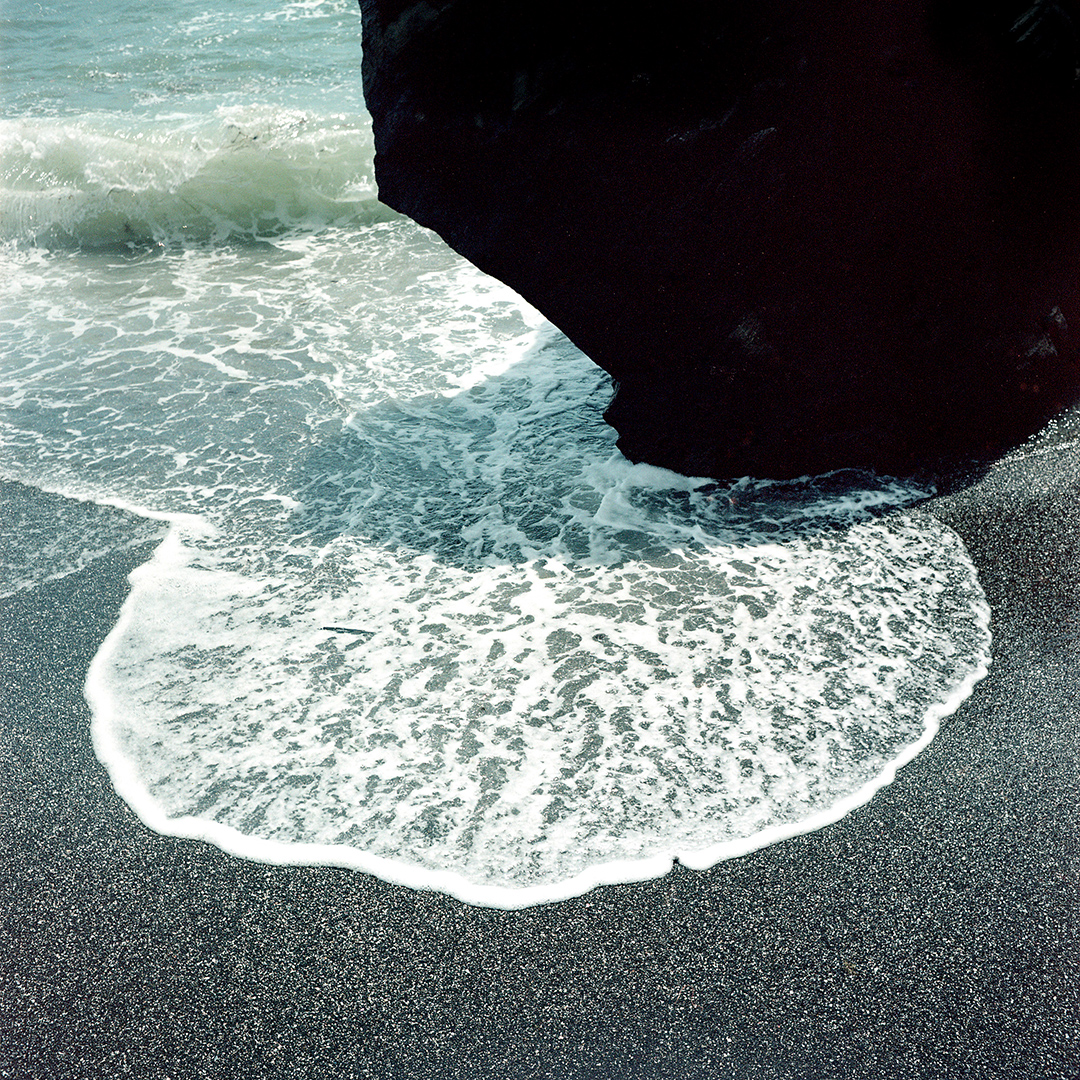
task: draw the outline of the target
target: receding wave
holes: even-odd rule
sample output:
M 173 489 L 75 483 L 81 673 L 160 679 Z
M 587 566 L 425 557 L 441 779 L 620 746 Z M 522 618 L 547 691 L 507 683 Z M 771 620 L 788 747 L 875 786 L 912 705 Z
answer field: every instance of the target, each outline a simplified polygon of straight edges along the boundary
M 929 515 L 899 510 L 878 517 L 862 508 L 867 491 L 817 499 L 807 515 L 793 515 L 784 489 L 754 484 L 704 494 L 679 477 L 615 460 L 533 476 L 532 495 L 479 522 L 430 476 L 381 493 L 354 471 L 337 535 L 278 540 L 263 530 L 260 550 L 241 548 L 235 535 L 175 533 L 137 574 L 120 623 L 96 660 L 87 689 L 96 714 L 95 743 L 119 790 L 149 823 L 164 832 L 205 838 L 250 858 L 349 865 L 484 904 L 518 906 L 577 894 L 598 883 L 662 874 L 674 854 L 696 868 L 831 821 L 865 800 L 924 744 L 985 671 L 988 615 L 961 543 Z M 372 503 L 384 509 L 408 544 L 368 540 L 359 523 Z M 480 479 L 493 497 L 509 470 L 528 469 L 514 450 Z M 519 557 L 482 553 L 482 534 Z M 453 443 L 431 470 L 449 474 Z M 904 495 L 887 487 L 868 493 L 887 502 Z
M 987 610 L 973 567 L 955 535 L 915 505 L 927 492 L 872 475 L 718 484 L 627 463 L 601 417 L 611 393 L 607 377 L 509 290 L 469 267 L 413 222 L 398 218 L 381 224 L 287 235 L 270 244 L 180 246 L 118 259 L 80 251 L 62 258 L 29 246 L 0 252 L 0 284 L 8 289 L 0 342 L 9 359 L 0 399 L 0 477 L 171 521 L 154 559 L 136 572 L 120 623 L 97 656 L 87 684 L 97 749 L 120 792 L 154 829 L 207 839 L 250 858 L 344 864 L 479 903 L 518 906 L 579 893 L 596 884 L 662 874 L 674 855 L 697 867 L 834 819 L 864 800 L 919 749 L 987 667 Z M 66 533 L 12 562 L 14 585 L 71 572 L 128 533 L 122 519 L 81 505 L 22 516 L 30 534 Z
M 214 115 L 168 117 L 124 125 L 118 117 L 93 115 L 64 119 L 23 119 L 0 124 L 0 239 L 22 241 L 49 247 L 105 247 L 120 244 L 163 243 L 271 237 L 290 231 L 389 219 L 393 213 L 378 202 L 373 174 L 370 126 L 366 116 L 320 116 L 302 111 L 250 107 L 219 109 Z

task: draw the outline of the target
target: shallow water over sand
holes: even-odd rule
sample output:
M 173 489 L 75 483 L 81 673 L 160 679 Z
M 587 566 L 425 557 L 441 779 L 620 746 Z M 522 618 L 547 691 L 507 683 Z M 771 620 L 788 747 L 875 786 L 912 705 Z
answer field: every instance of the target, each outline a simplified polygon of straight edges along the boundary
M 10 543 L 5 586 L 14 590 L 75 569 L 112 544 L 129 543 L 129 513 L 162 541 L 153 560 L 138 570 L 120 623 L 97 658 L 88 684 L 96 746 L 120 791 L 154 829 L 204 838 L 256 859 L 342 863 L 481 903 L 516 906 L 578 893 L 596 883 L 662 874 L 675 855 L 697 867 L 831 820 L 865 799 L 927 740 L 985 670 L 989 638 L 986 608 L 971 564 L 952 532 L 917 509 L 919 488 L 866 474 L 722 484 L 628 464 L 600 416 L 611 392 L 606 377 L 524 302 L 374 199 L 369 128 L 355 94 L 319 95 L 326 66 L 296 67 L 294 31 L 343 34 L 345 5 L 291 5 L 280 20 L 238 19 L 253 43 L 250 100 L 210 57 L 168 101 L 156 97 L 161 65 L 128 76 L 114 99 L 81 68 L 68 99 L 12 97 L 0 136 L 4 174 L 0 333 L 0 476 L 98 508 L 89 515 L 58 499 L 47 521 L 4 517 L 8 532 L 49 535 L 42 551 Z M 217 25 L 223 14 L 192 9 L 190 27 Z

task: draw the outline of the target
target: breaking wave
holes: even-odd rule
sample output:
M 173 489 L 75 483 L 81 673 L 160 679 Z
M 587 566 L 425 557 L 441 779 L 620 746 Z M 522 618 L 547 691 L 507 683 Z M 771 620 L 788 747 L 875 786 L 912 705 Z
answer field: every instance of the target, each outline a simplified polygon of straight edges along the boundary
M 394 213 L 378 202 L 373 173 L 370 125 L 366 116 L 320 116 L 306 111 L 249 107 L 221 107 L 211 116 L 167 116 L 152 120 L 99 115 L 49 119 L 34 118 L 0 121 L 0 239 L 54 247 L 100 247 L 269 238 L 291 231 L 389 220 Z

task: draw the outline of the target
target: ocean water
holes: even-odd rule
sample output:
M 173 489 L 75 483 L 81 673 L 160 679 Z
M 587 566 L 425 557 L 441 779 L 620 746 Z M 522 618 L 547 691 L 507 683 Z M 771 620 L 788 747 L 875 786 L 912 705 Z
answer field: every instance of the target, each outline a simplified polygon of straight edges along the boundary
M 132 574 L 130 596 L 86 680 L 95 748 L 120 793 L 152 829 L 208 840 L 247 858 L 344 865 L 481 904 L 515 908 L 666 872 L 675 857 L 697 868 L 834 820 L 867 799 L 925 744 L 987 670 L 990 618 L 976 575 L 958 538 L 918 506 L 929 492 L 911 483 L 855 472 L 794 480 L 690 478 L 623 460 L 601 415 L 611 392 L 607 377 L 526 302 L 377 201 L 370 124 L 360 92 L 360 18 L 351 1 L 101 0 L 77 18 L 60 5 L 8 0 L 0 11 L 3 96 L 0 126 L 0 588 L 10 594 L 71 573 L 118 546 L 154 541 L 154 556 Z

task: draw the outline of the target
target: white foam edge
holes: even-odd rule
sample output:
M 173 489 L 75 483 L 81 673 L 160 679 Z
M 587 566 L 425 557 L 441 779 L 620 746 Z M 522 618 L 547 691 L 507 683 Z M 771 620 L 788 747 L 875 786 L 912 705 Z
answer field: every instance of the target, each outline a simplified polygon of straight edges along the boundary
M 217 534 L 218 528 L 202 515 L 190 513 L 158 511 L 119 497 L 94 494 L 63 484 L 48 484 L 12 472 L 0 471 L 0 479 L 73 501 L 116 509 L 136 517 L 165 523 L 169 525 L 171 535 L 176 529 L 177 543 L 180 531 L 192 536 L 210 537 Z M 270 495 L 263 498 L 275 498 Z
M 175 545 L 180 546 L 180 534 L 209 537 L 217 533 L 217 528 L 205 518 L 195 514 L 171 513 L 153 510 L 120 498 L 91 495 L 62 485 L 48 485 L 3 472 L 0 479 L 75 502 L 79 502 L 116 509 L 136 517 L 166 523 L 170 529 L 158 545 L 171 541 Z M 80 562 L 73 566 L 38 578 L 30 585 L 18 586 L 12 593 L 0 588 L 0 597 L 8 597 L 32 587 L 64 579 L 85 568 L 86 562 Z M 122 543 L 111 550 L 125 550 L 150 541 L 145 539 L 135 538 Z M 106 549 L 96 549 L 85 552 L 95 561 L 109 553 Z M 275 496 L 262 496 L 270 500 Z M 280 497 L 285 506 L 285 497 Z
M 910 744 L 877 775 L 849 795 L 821 811 L 798 821 L 769 827 L 747 837 L 701 848 L 683 849 L 638 859 L 616 860 L 597 864 L 566 880 L 542 886 L 511 887 L 476 884 L 459 873 L 427 869 L 341 844 L 284 843 L 249 836 L 232 827 L 192 816 L 170 817 L 153 797 L 111 731 L 109 721 L 116 711 L 105 673 L 110 660 L 131 621 L 138 598 L 139 572 L 157 562 L 176 560 L 182 543 L 174 527 L 155 551 L 154 558 L 128 575 L 133 589 L 122 606 L 119 619 L 92 660 L 83 689 L 92 714 L 91 735 L 94 752 L 107 770 L 115 790 L 147 827 L 164 836 L 207 842 L 231 855 L 258 863 L 286 866 L 329 866 L 365 872 L 389 883 L 421 891 L 436 891 L 476 907 L 516 910 L 573 899 L 602 886 L 648 881 L 667 875 L 677 859 L 683 866 L 700 871 L 790 838 L 816 831 L 845 817 L 895 780 L 896 774 L 936 737 L 942 719 L 956 711 L 990 670 L 984 660 L 958 686 L 948 699 L 931 707 L 924 716 L 922 737 Z M 981 616 L 989 629 L 990 610 L 984 603 Z

